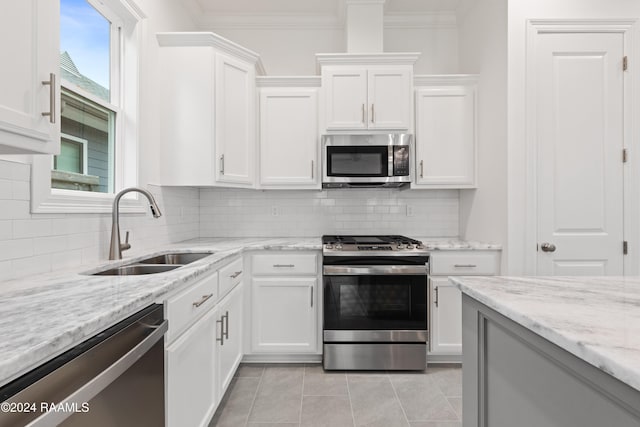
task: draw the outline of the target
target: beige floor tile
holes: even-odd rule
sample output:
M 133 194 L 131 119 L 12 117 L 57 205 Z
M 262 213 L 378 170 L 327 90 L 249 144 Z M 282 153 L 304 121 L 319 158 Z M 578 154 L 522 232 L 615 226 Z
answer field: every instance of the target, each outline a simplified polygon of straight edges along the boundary
M 354 423 L 350 403 L 348 396 L 304 396 L 302 406 L 301 427 L 353 427 Z
M 442 393 L 440 389 L 433 379 L 426 375 L 416 376 L 406 375 L 408 376 L 391 376 L 390 379 L 406 415 L 409 421 L 458 421 L 459 419 L 453 408 Z
M 408 426 L 406 418 L 394 391 L 388 376 L 370 376 L 348 375 L 348 384 L 354 417 L 356 426 L 379 427 L 385 427 Z

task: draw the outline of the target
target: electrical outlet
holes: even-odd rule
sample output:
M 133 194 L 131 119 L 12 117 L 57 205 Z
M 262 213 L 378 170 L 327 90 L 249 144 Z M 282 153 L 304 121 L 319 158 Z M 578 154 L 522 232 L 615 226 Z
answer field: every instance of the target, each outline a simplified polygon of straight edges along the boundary
M 413 217 L 414 215 L 414 209 L 412 205 L 406 205 L 406 216 L 409 217 Z
M 271 209 L 271 215 L 274 216 L 279 216 L 280 214 L 280 209 L 276 206 L 272 206 Z

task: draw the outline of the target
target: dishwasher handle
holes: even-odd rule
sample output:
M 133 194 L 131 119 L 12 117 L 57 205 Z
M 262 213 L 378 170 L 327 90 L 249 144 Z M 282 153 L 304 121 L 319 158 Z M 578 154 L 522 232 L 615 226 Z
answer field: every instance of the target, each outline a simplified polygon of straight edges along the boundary
M 157 325 L 151 325 L 140 323 L 146 328 L 153 329 L 153 331 L 134 347 L 103 371 L 63 400 L 59 403 L 65 405 L 75 405 L 79 407 L 85 402 L 89 401 L 108 386 L 125 372 L 157 343 L 164 335 L 168 328 L 168 320 L 164 320 L 163 322 Z M 45 413 L 28 424 L 27 427 L 41 427 L 57 425 L 73 414 L 73 412 L 57 411 L 50 411 Z

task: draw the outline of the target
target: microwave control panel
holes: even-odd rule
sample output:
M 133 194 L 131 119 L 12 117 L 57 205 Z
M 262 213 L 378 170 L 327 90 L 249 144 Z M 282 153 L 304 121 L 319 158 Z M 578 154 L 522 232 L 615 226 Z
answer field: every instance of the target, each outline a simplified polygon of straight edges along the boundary
M 393 176 L 409 176 L 409 146 L 393 146 Z

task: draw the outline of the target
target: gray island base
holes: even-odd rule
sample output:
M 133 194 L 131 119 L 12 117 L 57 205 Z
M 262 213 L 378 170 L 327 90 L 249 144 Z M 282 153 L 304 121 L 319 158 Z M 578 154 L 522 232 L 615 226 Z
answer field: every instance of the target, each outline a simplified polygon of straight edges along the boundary
M 520 316 L 517 323 L 510 314 L 524 301 L 526 292 L 533 294 L 541 291 L 533 287 L 520 296 L 517 291 L 505 290 L 504 299 L 491 283 L 483 283 L 483 278 L 452 278 L 462 291 L 463 353 L 463 427 L 640 427 L 640 391 L 637 387 L 633 375 L 620 379 L 613 375 L 618 360 L 604 356 L 600 366 L 588 362 L 591 349 L 588 342 L 577 339 L 574 347 L 563 348 L 563 342 L 553 343 L 554 335 L 549 328 L 562 316 L 570 316 L 563 325 L 572 332 L 577 329 L 572 317 L 575 307 L 567 307 L 564 313 L 554 311 L 551 316 L 539 307 L 523 314 L 531 322 L 523 322 Z M 640 311 L 636 297 L 620 300 L 631 305 L 635 315 Z M 566 334 L 563 338 L 578 338 L 580 334 L 592 335 L 587 324 L 578 334 Z M 633 346 L 640 343 L 640 336 L 625 339 L 633 344 L 625 352 L 634 351 Z M 630 369 L 631 373 L 640 367 L 640 359 L 636 359 Z M 588 305 L 583 298 L 577 298 L 574 304 Z M 546 310 L 559 310 L 552 302 Z M 563 337 L 563 330 L 556 330 L 557 337 Z M 555 296 L 544 292 L 544 299 Z M 540 318 L 535 318 L 536 310 L 541 312 Z M 576 349 L 581 349 L 583 354 L 575 355 Z M 626 316 L 631 323 L 635 316 Z M 540 293 L 534 298 L 540 303 Z M 494 278 L 493 280 L 506 280 L 510 278 Z

